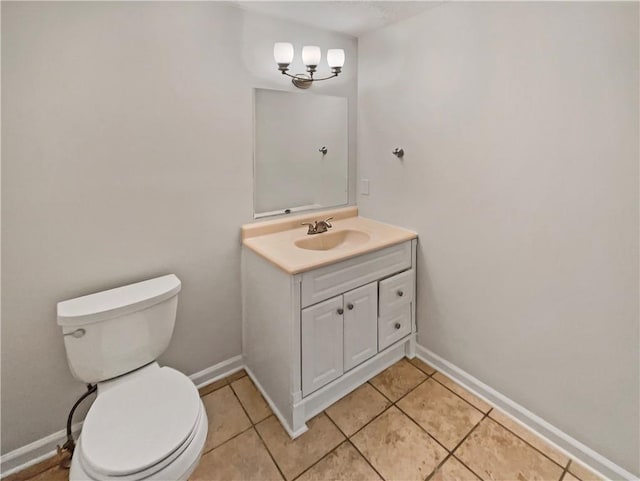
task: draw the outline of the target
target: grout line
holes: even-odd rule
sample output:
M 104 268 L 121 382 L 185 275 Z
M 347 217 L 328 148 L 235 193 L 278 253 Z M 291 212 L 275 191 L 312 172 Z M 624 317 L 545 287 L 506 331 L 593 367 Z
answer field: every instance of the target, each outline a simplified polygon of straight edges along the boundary
M 494 409 L 492 407 L 483 417 L 464 437 L 455 447 L 452 451 L 452 456 L 462 464 L 466 468 L 475 475 L 478 479 L 484 479 L 480 475 L 453 453 L 462 445 L 484 420 L 489 417 L 489 413 Z
M 337 424 L 326 411 L 327 410 L 321 411 L 340 432 L 346 439 L 349 439 L 349 437 Z
M 228 386 L 231 392 L 238 402 L 241 408 L 245 414 L 250 423 L 249 428 L 245 429 L 218 445 L 213 447 L 207 451 L 203 451 L 201 456 L 202 456 L 225 444 L 231 440 L 237 437 L 246 432 L 250 429 L 255 426 L 247 412 L 242 403 L 233 389 L 230 383 L 228 383 L 215 390 L 217 391 L 223 388 Z
M 394 403 L 395 404 L 401 401 L 402 400 L 414 391 L 419 387 L 425 383 L 431 378 L 429 377 L 422 381 L 414 387 L 397 399 Z
M 469 401 L 454 391 L 434 377 L 433 376 L 433 380 L 446 389 L 465 402 L 470 405 L 477 410 L 484 414 L 486 414 L 492 410 L 494 408 L 490 404 L 485 402 L 488 406 L 489 404 L 489 409 L 486 413 Z M 452 382 L 459 386 L 458 384 L 453 381 Z M 461 385 L 460 388 L 464 389 Z
M 569 461 L 566 467 L 564 467 L 556 461 L 546 454 L 539 449 L 534 446 L 515 432 L 506 426 L 505 426 L 493 417 L 490 417 L 490 419 L 502 427 L 522 441 L 528 446 L 535 450 L 538 453 L 542 455 L 546 458 L 552 462 L 557 466 L 567 471 L 569 463 L 571 459 L 568 455 L 567 457 Z M 532 433 L 535 437 L 539 439 L 546 444 L 546 441 L 542 440 L 536 433 Z M 489 412 L 493 412 L 493 408 L 489 411 Z
M 262 444 L 265 448 L 269 456 L 273 462 L 281 476 L 283 480 L 287 480 L 287 479 L 283 472 L 272 453 L 271 452 L 267 444 L 264 440 L 261 434 L 258 429 L 254 426 L 252 426 L 256 432 Z M 264 419 L 269 419 L 269 417 L 274 417 L 276 416 L 272 414 L 272 415 Z M 279 424 L 279 420 L 276 419 Z
M 472 469 L 466 464 L 457 456 L 454 454 L 452 454 L 452 457 L 462 464 L 462 465 L 479 479 L 482 480 L 484 479 L 476 472 Z
M 572 476 L 577 479 L 579 479 L 578 477 L 571 472 L 569 470 L 573 462 L 573 460 L 569 459 L 560 479 L 560 481 L 562 481 L 566 476 L 568 474 Z
M 431 473 L 424 478 L 424 481 L 429 481 L 442 466 L 453 456 L 450 452 L 445 457 L 434 469 Z
M 241 408 L 245 414 L 252 426 L 255 426 L 256 422 L 255 424 L 252 419 L 247 410 L 243 404 L 241 400 L 231 385 L 232 384 L 228 384 L 229 388 L 230 388 L 232 393 L 238 402 Z
M 346 438 L 342 441 L 336 446 L 328 452 L 324 454 L 321 458 L 314 462 L 295 477 L 292 481 L 294 481 L 299 478 L 318 464 L 322 461 L 328 456 L 333 453 L 341 446 L 345 443 L 349 441 Z
M 435 371 L 432 373 L 431 374 L 425 371 L 421 368 L 413 363 L 412 360 L 407 359 L 410 364 L 414 367 L 421 371 L 421 372 L 429 377 L 431 377 L 437 373 L 438 371 L 434 368 L 427 364 L 422 361 L 425 364 Z M 417 359 L 417 356 L 416 358 L 413 359 Z
M 373 422 L 380 417 L 390 408 L 395 405 L 391 402 L 389 405 L 384 408 L 381 412 L 377 414 L 370 420 L 357 430 L 350 436 L 347 438 L 351 439 L 359 433 Z
M 373 465 L 364 454 L 358 448 L 349 437 L 347 441 L 360 455 L 371 468 L 382 480 L 386 480 L 386 479 Z
M 397 408 L 402 414 L 406 416 L 417 426 L 431 438 L 439 445 L 442 446 L 449 454 L 450 450 L 434 437 L 434 436 L 421 426 L 410 416 L 400 408 L 397 404 L 401 400 L 417 388 L 428 380 L 431 376 L 427 376 L 424 380 L 420 381 L 417 385 L 412 388 L 394 402 L 385 395 L 378 389 L 374 385 L 369 382 L 372 386 L 377 391 L 391 403 L 384 411 L 371 420 L 356 432 L 354 435 L 383 414 L 390 408 L 393 406 Z
M 254 427 L 252 426 L 247 427 L 249 428 L 244 429 L 240 432 L 237 433 L 229 438 L 223 442 L 207 450 L 202 452 L 201 457 L 211 452 L 224 445 L 248 431 Z
M 219 390 L 226 386 L 231 386 L 232 382 L 234 382 L 247 376 L 246 372 L 243 368 L 230 375 L 206 385 L 198 390 L 199 396 L 201 398 L 203 398 L 210 394 Z M 241 371 L 245 371 L 245 375 L 235 379 L 231 380 L 230 379 L 240 373 Z M 214 388 L 210 387 L 218 383 L 222 383 L 218 387 Z M 207 389 L 211 389 L 208 392 Z
M 439 371 L 429 374 L 413 364 L 409 361 L 411 365 L 425 375 L 426 377 L 397 399 L 393 401 L 369 380 L 366 382 L 390 404 L 357 430 L 349 437 L 324 410 L 322 412 L 346 439 L 343 441 L 305 469 L 292 480 L 297 479 L 315 466 L 347 442 L 360 454 L 365 461 L 381 478 L 385 479 L 364 454 L 353 444 L 352 438 L 358 434 L 388 411 L 391 407 L 395 407 L 415 425 L 424 432 L 440 446 L 444 448 L 447 454 L 431 473 L 425 477 L 425 481 L 429 481 L 434 475 L 449 459 L 453 457 L 478 478 L 484 479 L 455 455 L 455 451 L 460 447 L 485 419 L 489 418 L 503 428 L 540 454 L 562 468 L 562 466 L 507 427 L 503 425 L 489 415 L 495 410 L 491 404 L 487 403 L 490 407 L 486 413 L 438 380 L 433 376 Z M 433 380 L 482 414 L 484 415 L 455 446 L 451 451 L 433 435 L 419 424 L 408 414 L 400 408 L 397 404 L 429 379 Z M 254 429 L 283 478 L 287 480 L 265 441 L 255 426 L 273 416 L 272 414 L 261 420 L 254 422 L 229 381 L 225 378 L 226 383 L 201 397 L 203 397 L 228 385 L 250 422 L 251 426 L 203 454 L 206 454 L 223 445 L 252 428 Z M 564 480 L 572 461 L 570 457 L 558 481 Z M 234 379 L 233 382 L 244 377 Z
M 394 406 L 414 424 L 431 438 L 447 452 L 448 454 L 454 452 L 448 448 L 433 435 L 418 423 L 398 406 L 394 404 Z
M 376 391 L 384 397 L 387 401 L 392 402 L 389 398 L 380 391 L 374 384 L 370 382 L 370 380 L 366 382 L 371 385 Z
M 434 377 L 438 370 L 431 375 L 429 377 L 453 394 L 480 412 L 484 415 L 483 419 L 489 415 L 494 410 L 494 406 L 485 401 L 486 404 L 490 406 L 490 409 L 485 413 L 471 402 L 464 398 L 444 384 Z M 558 466 L 562 468 L 563 466 L 519 435 L 492 417 L 489 418 L 495 422 L 522 441 L 537 452 Z M 546 442 L 534 433 L 531 433 L 537 438 L 546 443 Z M 401 397 L 397 402 L 410 393 L 413 389 Z M 455 384 L 459 386 L 455 381 L 450 381 Z M 461 386 L 462 389 L 465 389 Z
M 453 449 L 451 452 L 454 453 L 464 442 L 477 427 L 488 417 L 489 417 L 489 413 L 491 412 L 491 408 L 471 429 L 457 444 Z

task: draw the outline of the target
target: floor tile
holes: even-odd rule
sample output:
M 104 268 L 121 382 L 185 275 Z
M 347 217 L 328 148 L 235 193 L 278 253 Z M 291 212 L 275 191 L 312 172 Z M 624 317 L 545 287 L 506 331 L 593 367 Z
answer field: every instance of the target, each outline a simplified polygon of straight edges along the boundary
M 534 449 L 505 428 L 489 418 L 485 418 L 456 451 L 454 455 L 481 477 L 485 479 L 531 481 L 546 481 L 559 480 L 564 470 Z
M 569 472 L 567 471 L 562 479 L 562 481 L 581 481 Z
M 247 376 L 246 370 L 242 369 L 238 371 L 237 372 L 230 375 L 225 378 L 228 383 L 232 383 L 232 382 L 241 378 Z
M 229 386 L 226 386 L 209 394 L 202 398 L 207 414 L 209 424 L 207 438 L 205 445 L 204 452 L 220 445 L 232 437 L 251 427 L 251 422 L 244 412 L 239 402 Z
M 428 375 L 432 375 L 437 372 L 437 370 L 428 364 L 416 357 L 408 361 L 410 362 L 410 363 Z
M 351 436 L 376 416 L 382 412 L 391 404 L 388 400 L 369 384 L 365 383 L 348 395 L 332 405 L 325 412 L 347 436 Z
M 254 429 L 250 429 L 204 455 L 201 459 L 200 463 L 190 478 L 190 481 L 243 480 L 282 480 L 282 477 L 271 457 Z
M 439 467 L 430 479 L 430 481 L 480 481 L 480 479 L 459 461 L 454 457 L 452 456 L 447 459 L 445 463 Z
M 572 460 L 570 465 L 568 471 L 576 477 L 581 481 L 602 481 L 603 478 L 593 472 L 589 469 L 583 466 Z
M 220 379 L 199 389 L 199 393 L 200 397 L 204 397 L 204 396 L 221 388 L 227 385 L 227 380 L 225 379 Z
M 69 477 L 69 470 L 63 468 L 55 467 L 39 474 L 34 477 L 30 478 L 30 481 L 68 481 Z
M 515 421 L 504 413 L 496 409 L 495 409 L 490 413 L 490 417 L 505 427 L 530 444 L 564 468 L 568 464 L 569 458 L 558 450 L 547 443 L 535 434 Z
M 323 481 L 327 480 L 342 481 L 371 481 L 378 480 L 382 481 L 380 477 L 349 442 L 345 441 L 336 449 L 326 456 L 319 462 L 301 475 L 296 481 Z
M 2 481 L 24 481 L 32 479 L 39 474 L 50 470 L 59 466 L 59 460 L 58 456 L 53 456 L 45 460 L 8 476 L 2 478 Z
M 397 408 L 392 406 L 355 435 L 351 440 L 356 447 L 372 465 L 385 479 L 404 480 L 424 480 L 438 465 L 446 456 L 448 452 L 436 442 Z
M 256 425 L 256 428 L 287 480 L 291 480 L 300 474 L 345 440 L 344 436 L 326 415 L 323 413 L 307 422 L 308 431 L 294 440 L 291 439 L 275 416 L 270 417 Z
M 245 376 L 240 379 L 233 382 L 231 386 L 253 423 L 256 423 L 264 419 L 273 413 L 261 394 L 257 389 L 249 377 Z
M 484 413 L 487 413 L 493 407 L 481 399 L 439 372 L 432 377 L 436 380 L 476 407 Z
M 448 449 L 453 450 L 456 446 L 473 428 L 485 416 L 480 411 L 432 379 L 429 379 L 417 387 L 398 402 L 397 405 L 401 410 L 415 421 Z
M 421 382 L 428 377 L 424 373 L 409 363 L 407 359 L 404 358 L 399 361 L 370 380 L 371 384 L 394 403 L 396 401 Z

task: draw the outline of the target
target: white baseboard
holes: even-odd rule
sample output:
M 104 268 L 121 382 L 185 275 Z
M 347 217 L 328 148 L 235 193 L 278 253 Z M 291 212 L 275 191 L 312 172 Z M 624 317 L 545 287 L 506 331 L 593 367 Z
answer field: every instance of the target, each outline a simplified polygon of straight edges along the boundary
M 527 409 L 479 380 L 463 370 L 424 347 L 417 344 L 416 349 L 416 356 L 431 365 L 442 373 L 474 394 L 511 416 L 516 421 L 536 434 L 578 463 L 594 471 L 605 479 L 637 481 L 638 477 L 624 469 L 579 441 L 573 438 Z
M 14 473 L 45 460 L 55 455 L 57 451 L 56 448 L 58 445 L 62 446 L 66 441 L 66 428 L 5 454 L 0 457 L 0 473 L 3 478 Z M 83 422 L 79 422 L 72 425 L 72 433 L 76 439 Z
M 198 389 L 199 389 L 230 375 L 244 368 L 243 355 L 238 355 L 203 370 L 195 373 L 189 376 Z
M 0 473 L 3 478 L 9 475 L 27 468 L 55 455 L 57 445 L 63 445 L 66 440 L 66 428 L 10 452 L 0 457 Z M 242 355 L 238 355 L 189 376 L 198 389 L 228 376 L 244 368 Z M 82 422 L 73 424 L 72 431 L 76 440 L 81 428 Z
M 265 390 L 251 370 L 245 366 L 245 369 L 248 375 L 271 409 L 289 436 L 294 439 L 305 433 L 308 429 L 306 425 L 297 431 L 293 431 L 289 428 L 289 424 L 284 416 L 275 404 L 271 399 Z

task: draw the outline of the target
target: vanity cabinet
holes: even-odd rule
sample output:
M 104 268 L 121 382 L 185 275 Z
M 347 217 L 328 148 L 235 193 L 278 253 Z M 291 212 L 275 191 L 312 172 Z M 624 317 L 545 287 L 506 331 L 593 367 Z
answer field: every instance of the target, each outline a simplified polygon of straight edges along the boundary
M 335 379 L 375 355 L 378 351 L 377 318 L 378 301 L 377 292 L 377 283 L 374 282 L 302 310 L 301 317 L 302 390 L 303 396 L 307 395 Z
M 243 311 L 243 356 L 247 371 L 291 437 L 295 437 L 306 431 L 305 422 L 404 356 L 413 357 L 415 346 L 415 280 L 416 238 L 300 273 L 289 273 L 245 246 L 242 253 Z

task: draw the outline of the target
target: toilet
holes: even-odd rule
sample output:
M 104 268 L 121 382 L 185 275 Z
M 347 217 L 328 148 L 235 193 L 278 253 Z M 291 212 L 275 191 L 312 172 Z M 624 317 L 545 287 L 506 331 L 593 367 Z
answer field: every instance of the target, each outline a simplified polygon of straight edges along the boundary
M 206 439 L 208 426 L 207 416 L 196 387 L 187 376 L 169 367 L 162 367 L 155 361 L 166 349 L 172 337 L 181 282 L 175 275 L 171 274 L 141 282 L 61 302 L 57 306 L 57 320 L 62 329 L 69 367 L 74 377 L 84 383 L 97 384 L 97 396 L 86 417 L 73 456 L 69 476 L 70 480 L 128 481 L 147 480 L 178 481 L 187 480 L 199 462 Z

